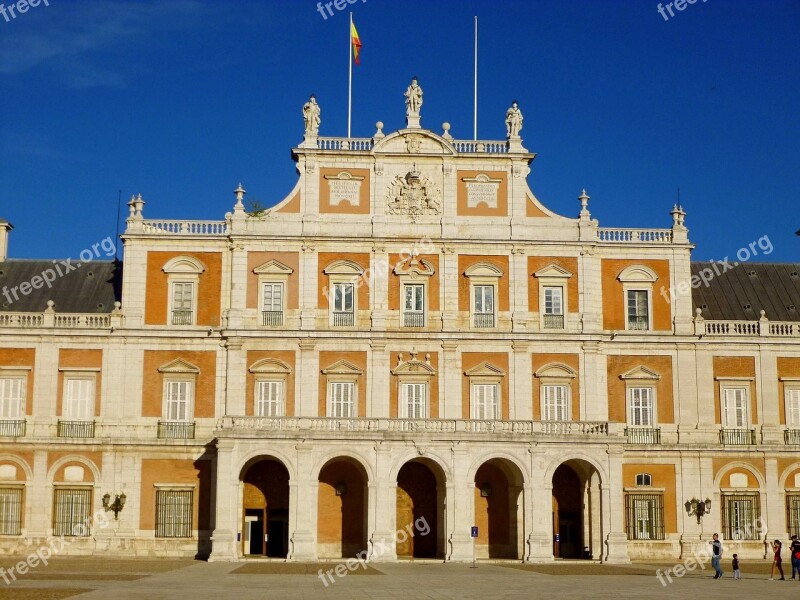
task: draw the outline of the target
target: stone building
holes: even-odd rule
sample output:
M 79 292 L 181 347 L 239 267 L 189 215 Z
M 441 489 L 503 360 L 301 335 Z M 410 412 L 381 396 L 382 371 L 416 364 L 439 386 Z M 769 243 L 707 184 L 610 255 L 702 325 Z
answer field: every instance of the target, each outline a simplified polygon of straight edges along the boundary
M 465 141 L 421 127 L 419 113 L 408 112 L 407 129 L 354 139 L 319 136 L 319 120 L 307 120 L 305 140 L 292 151 L 300 179 L 285 199 L 263 212 L 247 214 L 240 184 L 232 211 L 219 221 L 145 219 L 143 197 L 132 198 L 124 239 L 124 263 L 8 260 L 9 222 L 0 221 L 0 552 L 29 552 L 53 536 L 72 536 L 64 553 L 207 556 L 215 561 L 256 555 L 301 560 L 349 556 L 365 549 L 374 561 L 415 557 L 464 562 L 473 558 L 472 525 L 478 557 L 539 561 L 583 557 L 622 562 L 639 557 L 675 558 L 699 551 L 717 531 L 744 556 L 765 556 L 765 540 L 800 531 L 800 278 L 798 265 L 693 263 L 684 210 L 674 206 L 669 229 L 604 228 L 591 218 L 587 193 L 580 194 L 576 219 L 554 214 L 537 198 L 526 182 L 535 156 L 520 139 L 521 113 L 509 111 L 509 137 L 498 141 Z

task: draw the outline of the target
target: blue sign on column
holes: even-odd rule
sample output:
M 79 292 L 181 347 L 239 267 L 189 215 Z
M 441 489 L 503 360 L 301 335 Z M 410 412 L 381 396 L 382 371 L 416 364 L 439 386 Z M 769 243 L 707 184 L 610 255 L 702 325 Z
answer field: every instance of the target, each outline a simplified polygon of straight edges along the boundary
M 476 538 L 478 537 L 478 527 L 476 526 L 472 526 L 471 529 L 471 537 Z

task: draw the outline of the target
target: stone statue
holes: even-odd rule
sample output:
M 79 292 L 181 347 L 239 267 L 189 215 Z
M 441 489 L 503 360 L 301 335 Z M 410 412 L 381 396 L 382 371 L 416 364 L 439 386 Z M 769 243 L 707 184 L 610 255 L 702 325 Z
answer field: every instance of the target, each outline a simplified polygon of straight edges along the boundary
M 321 110 L 314 95 L 311 95 L 308 102 L 304 104 L 302 109 L 304 121 L 305 131 L 305 135 L 318 135 L 321 121 Z
M 416 77 L 413 77 L 409 86 L 404 94 L 407 109 L 406 116 L 419 116 L 421 107 L 423 100 L 422 98 L 423 94 L 422 88 L 418 85 L 418 81 Z
M 512 102 L 512 106 L 507 110 L 505 122 L 507 127 L 507 136 L 510 138 L 518 138 L 522 128 L 523 116 L 516 100 Z

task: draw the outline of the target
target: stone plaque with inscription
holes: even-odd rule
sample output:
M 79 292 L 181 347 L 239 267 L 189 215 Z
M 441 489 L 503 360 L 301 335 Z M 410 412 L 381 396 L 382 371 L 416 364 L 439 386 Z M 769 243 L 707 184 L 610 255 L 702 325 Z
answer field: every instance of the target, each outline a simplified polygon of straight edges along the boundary
M 482 204 L 484 204 L 490 208 L 497 208 L 498 204 L 498 192 L 501 179 L 493 179 L 485 174 L 480 174 L 473 178 L 464 178 L 467 192 L 467 208 L 475 208 Z
M 351 206 L 358 206 L 360 203 L 360 193 L 361 187 L 364 177 L 354 176 L 347 171 L 343 171 L 335 176 L 326 175 L 325 178 L 327 180 L 329 188 L 329 202 L 330 206 L 337 206 L 344 201 L 348 202 Z

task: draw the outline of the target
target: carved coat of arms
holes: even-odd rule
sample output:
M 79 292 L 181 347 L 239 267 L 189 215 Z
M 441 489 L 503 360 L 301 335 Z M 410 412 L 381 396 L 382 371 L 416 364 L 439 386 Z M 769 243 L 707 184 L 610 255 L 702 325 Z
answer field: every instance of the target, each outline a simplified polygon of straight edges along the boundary
M 415 169 L 403 176 L 398 175 L 390 185 L 387 201 L 387 214 L 408 215 L 412 221 L 423 215 L 438 215 L 441 211 L 441 193 L 434 183 Z

